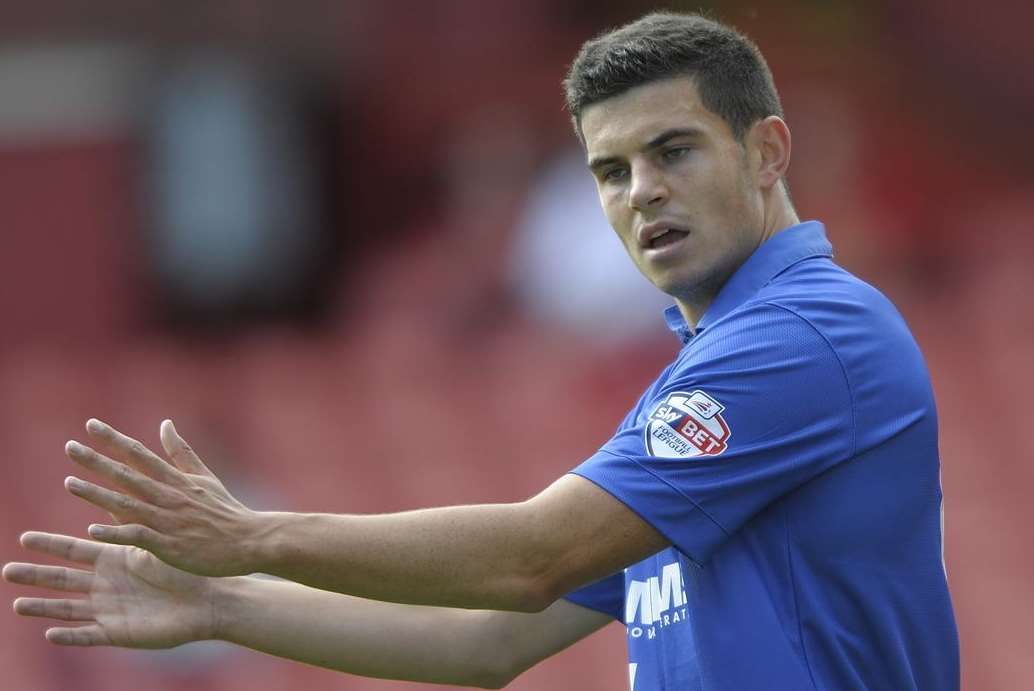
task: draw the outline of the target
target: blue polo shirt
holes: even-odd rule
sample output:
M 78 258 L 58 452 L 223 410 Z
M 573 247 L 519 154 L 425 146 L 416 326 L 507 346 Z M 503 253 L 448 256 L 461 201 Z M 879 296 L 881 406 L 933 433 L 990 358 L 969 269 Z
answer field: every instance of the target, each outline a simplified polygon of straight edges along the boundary
M 627 626 L 630 680 L 634 691 L 946 691 L 959 689 L 958 640 L 943 567 L 937 419 L 929 377 L 921 353 L 899 313 L 881 293 L 834 264 L 822 224 L 810 221 L 784 230 L 760 246 L 726 283 L 692 334 L 674 307 L 665 315 L 684 347 L 632 409 L 608 443 L 574 470 L 623 502 L 672 542 L 671 548 L 567 596 L 572 602 L 610 614 Z

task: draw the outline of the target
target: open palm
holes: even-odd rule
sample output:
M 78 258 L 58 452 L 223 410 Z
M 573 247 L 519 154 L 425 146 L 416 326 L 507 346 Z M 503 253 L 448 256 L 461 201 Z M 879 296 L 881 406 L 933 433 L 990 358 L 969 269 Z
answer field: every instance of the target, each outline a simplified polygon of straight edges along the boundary
M 55 644 L 89 646 L 106 645 L 137 648 L 165 648 L 212 637 L 214 622 L 209 599 L 210 579 L 192 575 L 169 566 L 150 553 L 139 548 L 105 544 L 66 536 L 29 531 L 22 536 L 21 543 L 26 549 L 63 558 L 87 568 L 83 569 L 27 563 L 10 563 L 3 568 L 3 578 L 9 582 L 47 588 L 57 591 L 86 594 L 86 598 L 46 597 L 22 597 L 15 600 L 15 611 L 22 615 L 57 619 L 71 624 L 47 629 L 47 639 Z

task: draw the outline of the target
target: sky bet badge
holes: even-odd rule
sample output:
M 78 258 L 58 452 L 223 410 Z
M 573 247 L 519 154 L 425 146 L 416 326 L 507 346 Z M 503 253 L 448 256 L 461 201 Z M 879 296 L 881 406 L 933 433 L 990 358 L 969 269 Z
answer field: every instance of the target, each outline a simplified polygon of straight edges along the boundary
M 720 454 L 726 449 L 731 432 L 722 415 L 725 407 L 715 399 L 702 391 L 696 390 L 689 394 L 678 392 L 670 393 L 664 403 L 658 406 L 650 418 L 645 431 L 646 448 L 652 456 L 663 458 L 688 458 L 700 456 L 712 456 Z

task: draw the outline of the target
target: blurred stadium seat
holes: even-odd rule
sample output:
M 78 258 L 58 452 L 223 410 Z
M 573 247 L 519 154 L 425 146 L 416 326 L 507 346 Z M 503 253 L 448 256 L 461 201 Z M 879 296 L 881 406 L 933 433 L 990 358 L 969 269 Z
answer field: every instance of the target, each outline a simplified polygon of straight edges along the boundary
M 0 35 L 27 45 L 59 46 L 69 26 L 101 42 L 134 39 L 147 62 L 204 43 L 305 68 L 354 111 L 342 113 L 353 135 L 345 161 L 352 171 L 337 240 L 361 252 L 341 273 L 329 324 L 293 326 L 260 320 L 213 335 L 163 321 L 143 248 L 150 202 L 138 176 L 144 155 L 141 122 L 128 112 L 95 128 L 53 126 L 27 137 L 24 114 L 0 110 L 0 198 L 5 244 L 0 256 L 0 430 L 8 475 L 0 493 L 0 559 L 20 559 L 15 536 L 28 527 L 81 533 L 96 513 L 64 495 L 62 446 L 89 416 L 103 417 L 154 444 L 160 419 L 168 416 L 240 493 L 260 508 L 376 512 L 451 503 L 518 500 L 534 492 L 596 449 L 676 345 L 650 338 L 601 347 L 583 330 L 551 327 L 524 310 L 504 281 L 516 218 L 552 154 L 572 144 L 558 86 L 566 62 L 586 36 L 646 8 L 644 3 L 622 2 L 604 19 L 592 3 L 504 3 L 492 18 L 469 0 L 451 0 L 413 10 L 411 2 L 359 3 L 331 20 L 310 6 L 250 12 L 225 2 L 191 29 L 167 13 L 148 20 L 126 2 L 87 20 L 83 2 L 67 2 L 52 16 L 14 9 Z M 826 219 L 841 262 L 885 289 L 910 321 L 929 362 L 940 405 L 948 569 L 962 640 L 964 688 L 999 691 L 1034 687 L 1034 662 L 1027 650 L 1034 635 L 1034 554 L 1028 546 L 1034 511 L 1024 493 L 1034 475 L 1030 393 L 1034 386 L 1034 247 L 1031 243 L 1034 187 L 1026 121 L 998 117 L 993 103 L 975 114 L 952 71 L 936 75 L 938 60 L 902 38 L 895 18 L 861 2 L 789 3 L 775 22 L 769 10 L 718 6 L 769 53 L 799 145 L 789 182 L 804 216 Z M 43 643 L 40 624 L 2 615 L 0 659 L 9 689 L 85 691 L 182 688 L 254 691 L 312 687 L 386 691 L 414 686 L 353 678 L 218 647 L 168 655 L 117 651 L 58 650 Z M 512 688 L 617 691 L 626 687 L 623 632 L 616 626 L 516 681 Z M 476 126 L 492 131 L 492 112 L 505 112 L 529 131 L 478 155 L 460 156 Z M 31 79 L 3 79 L 23 63 L 0 51 L 0 100 L 26 98 Z M 974 51 L 972 72 L 1006 79 L 980 88 L 993 96 L 1011 82 L 992 51 Z M 921 49 L 947 51 L 969 26 L 954 14 Z M 933 2 L 914 0 L 900 19 L 914 29 Z M 1029 15 L 1011 14 L 1007 25 L 1028 26 Z M 1028 75 L 1034 64 L 1028 50 L 1018 55 Z M 0 583 L 0 595 L 13 599 L 16 589 Z

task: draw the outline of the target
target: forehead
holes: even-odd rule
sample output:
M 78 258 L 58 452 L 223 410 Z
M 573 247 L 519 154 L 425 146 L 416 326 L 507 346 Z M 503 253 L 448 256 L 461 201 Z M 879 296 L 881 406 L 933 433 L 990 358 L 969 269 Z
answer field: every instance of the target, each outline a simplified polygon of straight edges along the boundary
M 724 133 L 731 138 L 731 130 L 722 118 L 706 108 L 701 101 L 693 77 L 676 77 L 639 86 L 613 97 L 589 106 L 582 111 L 581 130 L 589 158 L 608 157 L 639 149 L 659 134 L 674 129 L 695 129 L 706 135 L 719 136 Z

